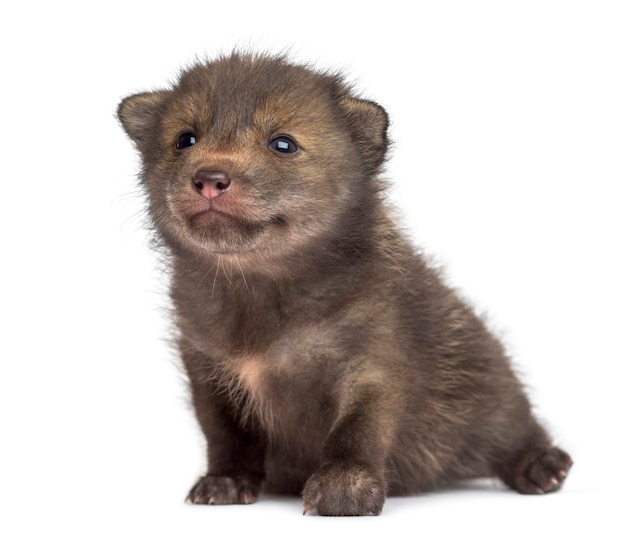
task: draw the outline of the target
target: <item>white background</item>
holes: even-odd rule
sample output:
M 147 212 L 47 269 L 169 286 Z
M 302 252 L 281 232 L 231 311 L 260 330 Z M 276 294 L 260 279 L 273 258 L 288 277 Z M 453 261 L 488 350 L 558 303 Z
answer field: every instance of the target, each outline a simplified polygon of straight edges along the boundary
M 2 331 L 0 338 L 0 533 L 237 533 L 266 527 L 280 533 L 351 530 L 420 533 L 546 533 L 563 532 L 624 533 L 624 404 L 625 314 L 626 44 L 624 2 L 580 1 L 339 2 L 286 0 L 267 2 L 206 1 L 130 2 L 4 2 L 0 15 L 1 96 L 0 103 L 0 218 Z M 392 116 L 393 158 L 386 171 L 396 184 L 392 193 L 407 231 L 477 306 L 506 341 L 542 418 L 577 461 L 561 494 L 525 498 L 489 482 L 411 498 L 389 499 L 380 518 L 334 519 L 301 516 L 301 500 L 265 498 L 252 507 L 195 507 L 182 503 L 187 490 L 204 468 L 202 441 L 188 406 L 183 378 L 169 346 L 164 282 L 142 225 L 142 201 L 135 184 L 137 158 L 113 115 L 118 101 L 128 93 L 163 86 L 194 58 L 230 50 L 234 45 L 265 50 L 291 48 L 293 58 L 344 70 L 365 96 L 381 103 Z

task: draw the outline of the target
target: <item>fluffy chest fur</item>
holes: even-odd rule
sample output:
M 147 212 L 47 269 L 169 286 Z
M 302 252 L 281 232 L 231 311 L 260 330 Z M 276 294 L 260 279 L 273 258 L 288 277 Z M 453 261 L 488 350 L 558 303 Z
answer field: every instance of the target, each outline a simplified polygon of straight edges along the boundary
M 275 284 L 268 280 L 261 280 L 232 272 L 226 278 L 221 272 L 216 279 L 191 274 L 187 269 L 184 276 L 177 275 L 172 289 L 182 346 L 192 346 L 183 352 L 186 366 L 197 381 L 215 383 L 230 399 L 243 425 L 261 425 L 272 442 L 283 440 L 321 444 L 321 437 L 327 433 L 340 410 L 355 375 L 360 368 L 374 367 L 368 359 L 372 349 L 392 325 L 388 304 L 382 299 L 379 305 L 371 304 L 369 297 L 359 301 L 344 280 L 329 281 L 321 287 L 318 281 Z

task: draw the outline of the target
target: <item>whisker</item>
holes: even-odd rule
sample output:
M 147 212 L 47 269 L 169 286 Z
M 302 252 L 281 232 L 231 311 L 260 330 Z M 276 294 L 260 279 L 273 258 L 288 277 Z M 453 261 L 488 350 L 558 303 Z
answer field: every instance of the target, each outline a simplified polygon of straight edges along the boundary
M 218 255 L 217 260 L 214 279 L 213 282 L 211 295 L 212 299 L 214 296 L 218 274 L 221 263 L 221 257 L 222 256 Z
M 232 280 L 231 279 L 232 275 L 232 271 L 230 275 L 226 272 L 226 268 L 225 264 L 221 264 L 222 266 L 222 270 L 226 279 L 228 280 L 229 284 L 232 284 Z M 232 266 L 231 269 L 232 270 Z
M 237 256 L 234 256 L 238 266 L 245 286 L 248 291 L 248 293 L 250 289 L 247 283 L 244 272 L 239 259 Z

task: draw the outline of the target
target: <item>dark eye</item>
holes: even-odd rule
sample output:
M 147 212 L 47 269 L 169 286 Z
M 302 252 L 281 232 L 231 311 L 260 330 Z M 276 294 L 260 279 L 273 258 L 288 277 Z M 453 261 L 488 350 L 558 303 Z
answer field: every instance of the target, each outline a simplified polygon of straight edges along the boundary
M 287 154 L 295 153 L 298 149 L 297 145 L 293 139 L 289 137 L 284 135 L 280 135 L 272 139 L 269 144 L 269 147 L 275 151 L 280 153 Z
M 186 131 L 181 133 L 178 137 L 175 145 L 176 149 L 181 150 L 193 146 L 196 142 L 196 135 L 192 132 Z

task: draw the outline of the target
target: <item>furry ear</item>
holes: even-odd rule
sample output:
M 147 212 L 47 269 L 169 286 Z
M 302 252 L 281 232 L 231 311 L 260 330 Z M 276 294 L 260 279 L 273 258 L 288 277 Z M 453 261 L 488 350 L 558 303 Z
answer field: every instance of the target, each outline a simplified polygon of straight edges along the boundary
M 381 106 L 370 101 L 349 97 L 341 100 L 340 104 L 345 113 L 356 140 L 359 144 L 365 160 L 371 165 L 373 170 L 379 167 L 384 161 L 388 145 L 387 130 L 389 123 L 387 114 Z
M 159 115 L 160 110 L 169 93 L 168 91 L 158 91 L 154 92 L 141 93 L 127 97 L 119 105 L 117 111 L 117 115 L 124 129 L 128 135 L 137 145 L 141 149 L 145 148 L 153 135 Z

